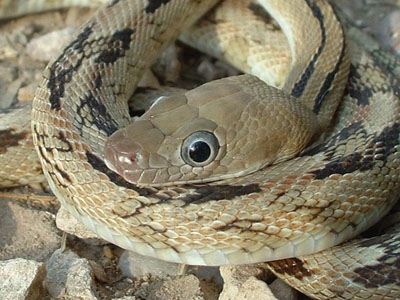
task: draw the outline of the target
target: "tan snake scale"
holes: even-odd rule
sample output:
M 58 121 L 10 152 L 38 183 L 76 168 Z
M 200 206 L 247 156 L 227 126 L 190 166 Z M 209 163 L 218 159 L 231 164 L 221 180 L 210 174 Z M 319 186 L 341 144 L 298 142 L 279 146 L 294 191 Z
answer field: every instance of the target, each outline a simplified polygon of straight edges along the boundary
M 321 143 L 297 157 L 246 175 L 203 184 L 199 183 L 164 186 L 136 186 L 107 168 L 103 160 L 103 150 L 108 137 L 117 130 L 130 124 L 126 101 L 133 92 L 143 72 L 152 62 L 164 44 L 174 40 L 181 29 L 196 20 L 218 1 L 151 0 L 147 1 L 114 0 L 91 19 L 54 62 L 47 67 L 34 99 L 32 118 L 33 139 L 50 186 L 63 205 L 78 219 L 108 241 L 139 253 L 170 261 L 204 265 L 238 264 L 297 257 L 269 263 L 275 272 L 298 289 L 317 299 L 398 299 L 400 295 L 400 239 L 397 228 L 374 239 L 355 241 L 311 255 L 355 236 L 385 215 L 397 200 L 400 183 L 399 151 L 400 115 L 398 61 L 378 48 L 356 38 L 352 27 L 348 24 L 351 64 L 349 81 L 333 125 Z M 325 1 L 300 1 L 308 4 L 317 19 L 326 17 L 315 12 Z M 17 132 L 2 132 L 6 138 L 15 138 L 14 144 L 18 144 Z M 2 155 L 8 151 L 7 144 L 0 149 Z

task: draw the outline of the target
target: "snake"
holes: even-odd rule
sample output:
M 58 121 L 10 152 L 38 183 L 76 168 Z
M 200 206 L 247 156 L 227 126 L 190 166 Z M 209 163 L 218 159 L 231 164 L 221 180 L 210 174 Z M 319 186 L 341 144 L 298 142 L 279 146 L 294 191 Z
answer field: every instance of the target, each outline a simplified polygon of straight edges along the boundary
M 140 254 L 178 263 L 218 266 L 265 262 L 275 273 L 297 289 L 316 299 L 398 299 L 400 295 L 399 231 L 398 226 L 379 237 L 353 240 L 343 245 L 339 244 L 356 236 L 378 221 L 395 205 L 400 184 L 399 62 L 367 39 L 360 38 L 359 33 L 349 22 L 342 21 L 326 0 L 259 1 L 252 9 L 256 19 L 264 21 L 270 13 L 286 35 L 291 57 L 290 66 L 268 86 L 262 82 L 263 64 L 253 67 L 245 57 L 236 64 L 246 72 L 254 71 L 258 77 L 247 74 L 208 83 L 192 90 L 159 98 L 139 120 L 132 121 L 127 104 L 142 75 L 165 46 L 175 40 L 183 28 L 189 27 L 217 4 L 217 0 L 113 0 L 97 11 L 55 59 L 46 67 L 33 101 L 32 111 L 31 131 L 0 130 L 5 142 L 0 149 L 1 155 L 16 146 L 20 147 L 22 138 L 31 135 L 45 178 L 62 205 L 76 218 L 107 241 Z M 258 40 L 249 34 L 240 42 L 255 44 L 258 53 Z M 190 42 L 197 39 L 196 31 L 188 31 L 182 38 Z M 234 57 L 235 47 L 228 43 L 223 54 Z M 215 19 L 206 22 L 206 27 L 218 21 L 218 12 Z M 219 39 L 216 31 L 206 39 Z M 9 184 L 23 182 L 10 178 Z M 32 170 L 42 169 L 35 165 Z

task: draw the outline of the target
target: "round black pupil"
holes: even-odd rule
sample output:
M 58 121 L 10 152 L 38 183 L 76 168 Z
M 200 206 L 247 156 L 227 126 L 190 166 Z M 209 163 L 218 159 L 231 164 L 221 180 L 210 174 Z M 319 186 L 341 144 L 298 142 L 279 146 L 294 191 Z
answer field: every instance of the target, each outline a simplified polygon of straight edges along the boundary
M 211 150 L 208 144 L 202 141 L 198 141 L 194 143 L 193 143 L 189 149 L 189 155 L 191 159 L 195 162 L 200 163 L 205 161 L 210 157 L 211 151 Z

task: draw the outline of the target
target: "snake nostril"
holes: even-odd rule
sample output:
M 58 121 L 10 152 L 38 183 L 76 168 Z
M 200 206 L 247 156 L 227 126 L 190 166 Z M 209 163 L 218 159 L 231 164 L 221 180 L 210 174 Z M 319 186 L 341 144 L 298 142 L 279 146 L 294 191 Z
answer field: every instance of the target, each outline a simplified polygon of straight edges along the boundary
M 137 156 L 134 154 L 129 154 L 127 158 L 128 158 L 131 163 L 136 163 L 137 161 Z
M 117 161 L 120 163 L 118 163 L 120 166 L 125 165 L 125 166 L 130 165 L 135 165 L 138 163 L 138 159 L 136 154 L 132 153 L 121 153 L 117 155 Z

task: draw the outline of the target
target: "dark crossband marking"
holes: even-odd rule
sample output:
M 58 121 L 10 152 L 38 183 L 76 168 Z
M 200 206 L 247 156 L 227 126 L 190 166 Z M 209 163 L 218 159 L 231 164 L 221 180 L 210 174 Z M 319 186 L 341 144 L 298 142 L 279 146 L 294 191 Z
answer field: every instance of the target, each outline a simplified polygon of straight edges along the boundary
M 351 173 L 358 170 L 359 171 L 371 170 L 376 164 L 376 160 L 380 160 L 386 162 L 388 156 L 394 153 L 400 133 L 400 123 L 396 123 L 391 126 L 386 128 L 377 136 L 373 135 L 370 142 L 368 144 L 368 137 L 365 137 L 365 142 L 368 146 L 361 152 L 356 152 L 331 161 L 328 154 L 328 160 L 330 162 L 320 169 L 310 172 L 314 174 L 316 179 L 323 179 L 329 177 L 330 175 L 337 174 L 343 175 L 347 173 Z
M 370 99 L 372 95 L 372 91 L 370 87 L 363 84 L 362 83 L 362 78 L 359 72 L 360 68 L 359 66 L 355 66 L 351 65 L 350 69 L 349 80 L 348 84 L 346 88 L 347 92 L 349 96 L 357 101 L 357 105 L 362 106 L 366 106 L 370 104 Z
M 92 33 L 92 29 L 89 24 L 77 37 L 76 39 L 71 42 L 69 46 L 65 48 L 65 49 L 56 61 L 52 65 L 50 68 L 50 75 L 49 80 L 47 86 L 50 92 L 50 96 L 49 99 L 52 109 L 59 110 L 61 109 L 61 104 L 60 100 L 64 95 L 65 89 L 65 85 L 71 81 L 74 73 L 78 70 L 81 65 L 84 58 L 83 56 L 79 59 L 74 64 L 70 64 L 68 68 L 62 67 L 65 57 L 68 57 L 67 52 L 72 50 L 73 53 L 79 54 L 83 53 L 83 48 L 84 44 L 88 39 Z
M 343 40 L 341 52 L 339 59 L 336 64 L 334 70 L 327 75 L 321 88 L 316 98 L 313 110 L 317 115 L 319 113 L 322 106 L 323 101 L 331 88 L 334 79 L 339 70 L 346 52 L 346 44 L 344 38 Z
M 320 27 L 321 33 L 321 43 L 317 50 L 316 54 L 315 54 L 302 75 L 300 79 L 294 86 L 292 90 L 291 95 L 297 98 L 301 97 L 307 84 L 313 73 L 315 69 L 315 65 L 319 58 L 322 52 L 325 47 L 326 41 L 326 31 L 324 23 L 324 18 L 318 6 L 309 0 L 304 0 L 310 8 L 313 14 L 318 21 Z
M 400 283 L 400 258 L 398 254 L 398 250 L 400 246 L 400 241 L 395 238 L 396 233 L 391 234 L 386 234 L 382 236 L 365 240 L 358 245 L 361 247 L 370 247 L 383 249 L 384 254 L 378 259 L 378 263 L 368 264 L 357 268 L 353 271 L 358 275 L 354 278 L 354 282 L 362 285 L 367 288 L 377 288 L 381 286 L 396 284 L 398 287 Z
M 106 50 L 102 51 L 96 59 L 95 62 L 98 63 L 113 63 L 119 58 L 125 56 L 125 52 L 129 49 L 131 38 L 134 32 L 134 30 L 130 28 L 125 29 L 121 30 L 114 33 L 111 38 L 108 42 L 108 46 Z
M 187 204 L 194 203 L 198 204 L 208 202 L 212 200 L 231 200 L 237 197 L 254 193 L 262 192 L 258 184 L 250 184 L 248 185 L 238 186 L 220 185 L 208 186 L 210 185 L 190 186 L 186 186 L 192 189 L 194 187 L 194 193 L 183 197 L 184 198 L 177 198 L 186 202 Z
M 146 8 L 145 7 L 145 12 L 148 13 L 154 13 L 162 4 L 166 4 L 171 1 L 169 0 L 149 0 L 149 2 Z
M 72 41 L 50 68 L 50 74 L 49 81 L 47 85 L 50 91 L 50 97 L 49 99 L 52 109 L 59 110 L 61 109 L 61 104 L 60 100 L 64 95 L 66 83 L 67 84 L 72 80 L 74 73 L 78 71 L 82 64 L 83 60 L 88 59 L 95 54 L 99 56 L 95 59 L 96 63 L 114 63 L 119 58 L 125 56 L 125 52 L 129 49 L 132 34 L 134 33 L 133 29 L 127 28 L 114 33 L 108 41 L 106 41 L 108 47 L 99 53 L 92 53 L 85 55 L 83 48 L 92 33 L 92 27 L 89 25 L 82 31 L 74 41 Z M 97 90 L 101 85 L 101 78 L 97 77 L 95 83 Z M 79 58 L 73 63 L 70 61 L 71 54 Z
M 28 132 L 26 131 L 16 133 L 14 129 L 6 129 L 4 130 L 0 130 L 0 142 L 1 140 L 0 149 L 0 154 L 3 154 L 7 152 L 7 148 L 9 147 L 13 147 L 18 146 L 20 141 L 23 141 L 28 134 Z
M 308 277 L 313 276 L 313 272 L 306 267 L 304 262 L 297 258 L 289 258 L 291 259 L 286 259 L 270 262 L 267 263 L 272 267 L 274 271 L 282 275 L 292 276 L 300 280 L 301 280 L 305 277 Z
M 114 0 L 106 7 L 111 7 L 115 5 L 121 1 L 119 0 Z
M 390 53 L 379 47 L 379 48 L 368 52 L 370 53 L 370 54 L 375 63 L 382 69 L 386 70 L 392 74 L 399 74 L 400 72 L 400 64 L 399 60 Z
M 371 57 L 374 63 L 379 67 L 380 71 L 388 77 L 390 82 L 390 86 L 394 95 L 400 100 L 400 82 L 399 78 L 400 70 L 400 63 L 397 58 L 381 49 L 371 52 Z M 381 88 L 380 91 L 388 92 Z
M 331 151 L 327 152 L 327 150 L 340 144 L 345 141 L 351 136 L 355 134 L 360 134 L 367 135 L 367 133 L 362 126 L 361 122 L 356 122 L 344 128 L 338 133 L 325 142 L 310 150 L 304 153 L 302 156 L 312 156 L 323 152 L 328 161 L 331 159 L 335 151 L 335 148 Z
M 249 10 L 253 12 L 253 14 L 261 19 L 267 24 L 271 24 L 271 17 L 265 9 L 260 4 L 251 2 L 247 7 Z
M 92 93 L 89 93 L 87 97 L 83 99 L 81 99 L 79 107 L 77 109 L 77 115 L 85 115 L 87 111 L 92 117 L 92 124 L 96 125 L 97 128 L 103 132 L 108 136 L 112 135 L 118 128 L 110 114 L 107 111 L 105 106 L 100 102 L 98 100 Z M 85 118 L 82 122 L 88 122 Z M 83 125 L 89 125 L 84 123 Z M 85 113 L 82 112 L 85 111 Z

